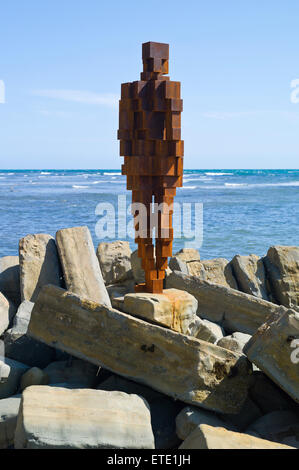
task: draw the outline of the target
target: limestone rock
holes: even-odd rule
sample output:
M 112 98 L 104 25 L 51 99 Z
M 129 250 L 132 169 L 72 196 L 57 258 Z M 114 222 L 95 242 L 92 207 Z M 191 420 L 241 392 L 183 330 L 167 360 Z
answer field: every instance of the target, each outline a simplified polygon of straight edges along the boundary
M 267 290 L 266 275 L 263 260 L 256 255 L 252 254 L 247 256 L 236 255 L 232 260 L 233 271 L 238 283 L 240 289 L 244 292 L 266 300 L 270 300 Z
M 10 301 L 0 292 L 0 335 L 2 335 L 9 326 L 16 312 L 16 309 L 13 303 Z
M 175 256 L 174 256 L 169 259 L 169 268 L 173 271 L 179 271 L 185 274 L 189 274 L 189 271 L 186 262 L 181 260 L 179 257 Z
M 287 307 L 299 310 L 299 247 L 295 246 L 273 246 L 270 247 L 264 260 L 273 296 L 276 298 L 277 302 Z
M 60 230 L 56 234 L 56 239 L 58 251 L 64 274 L 65 284 L 68 290 L 85 298 L 111 307 L 111 304 L 104 282 L 98 260 L 96 256 L 91 236 L 88 227 L 83 226 L 81 227 L 76 227 Z
M 248 396 L 242 408 L 238 414 L 230 414 L 220 415 L 224 422 L 235 428 L 234 430 L 245 432 L 245 430 L 249 425 L 262 416 L 262 413 L 258 406 Z M 229 428 L 226 424 L 224 427 Z M 256 436 L 259 437 L 261 436 Z
M 231 351 L 238 352 L 236 353 L 242 354 L 243 350 L 243 348 L 240 344 L 237 339 L 233 338 L 232 335 L 228 335 L 228 336 L 222 338 L 218 340 L 216 344 L 221 347 Z
M 135 291 L 134 287 L 135 283 L 134 280 L 128 280 L 124 282 L 123 283 L 115 284 L 109 286 L 105 286 L 107 287 L 107 291 L 111 301 L 112 305 L 115 298 L 122 297 L 129 293 L 134 293 Z
M 179 271 L 185 274 L 192 274 L 197 275 L 204 276 L 203 268 L 200 262 L 200 254 L 197 249 L 187 248 L 183 248 L 172 257 L 169 261 L 169 268 L 174 271 Z
M 216 427 L 226 427 L 226 425 L 215 413 L 191 406 L 183 408 L 176 418 L 176 431 L 178 436 L 181 440 L 185 440 L 199 425 L 204 424 Z M 229 424 L 227 428 L 231 428 Z
M 190 434 L 179 448 L 180 449 L 292 449 L 293 447 L 258 438 L 247 434 L 235 432 L 219 427 L 216 428 L 205 424 L 201 424 Z
M 269 315 L 278 311 L 281 307 L 272 303 L 230 288 L 224 286 L 213 284 L 207 281 L 203 281 L 193 276 L 187 276 L 178 272 L 173 272 L 166 278 L 166 288 L 175 288 L 187 291 L 195 297 L 198 301 L 198 307 L 197 314 L 201 317 L 222 325 L 227 332 L 242 332 L 248 334 L 253 334 L 265 321 Z
M 175 331 L 193 336 L 197 331 L 197 318 L 196 314 L 197 308 L 197 300 L 191 295 L 186 292 L 175 289 L 167 289 L 161 294 L 141 293 L 125 294 L 123 308 L 125 312 L 151 321 L 168 327 Z
M 238 286 L 232 271 L 231 263 L 227 259 L 223 258 L 216 258 L 209 260 L 203 260 L 201 261 L 205 274 L 204 280 L 217 284 L 232 288 L 237 290 Z M 194 272 L 190 271 L 190 275 L 195 275 L 192 273 Z
M 272 380 L 287 393 L 299 404 L 299 388 L 298 384 L 299 372 L 299 341 L 295 339 L 299 337 L 299 313 L 292 310 L 287 310 L 283 307 L 279 307 L 280 311 L 268 319 L 257 331 L 246 345 L 244 351 L 248 358 Z
M 249 394 L 252 399 L 258 406 L 261 410 L 264 415 L 273 411 L 282 410 L 289 410 L 293 409 L 295 403 L 290 397 L 266 376 L 263 372 L 259 371 L 253 371 L 253 377 L 252 384 L 249 390 Z
M 131 264 L 133 276 L 136 283 L 137 284 L 146 282 L 145 281 L 145 275 L 142 266 L 141 258 L 138 257 L 138 250 L 135 250 L 135 251 L 131 253 Z
M 44 344 L 29 337 L 27 333 L 29 323 L 32 309 L 35 304 L 26 300 L 21 303 L 13 320 L 12 328 L 8 329 L 4 334 L 5 354 L 8 357 L 17 361 L 26 363 L 28 366 L 44 368 L 54 359 L 55 353 L 54 349 Z
M 8 372 L 7 377 L 4 382 L 0 382 L 0 400 L 6 398 L 10 397 L 16 393 L 19 386 L 22 375 L 30 368 L 26 365 L 8 358 L 5 358 L 5 361 L 0 361 L 1 370 L 4 364 L 10 368 Z
M 21 398 L 21 395 L 14 395 L 12 397 L 0 400 L 0 449 L 4 449 L 8 448 L 13 445 L 14 441 L 14 437 L 17 421 Z
M 49 384 L 65 383 L 74 384 L 78 384 L 83 387 L 89 388 L 93 388 L 95 386 L 97 378 L 98 367 L 85 361 L 79 359 L 71 358 L 71 361 L 56 361 L 48 365 L 43 371 L 47 376 Z
M 246 397 L 251 378 L 251 368 L 246 358 L 211 344 L 144 321 L 113 309 L 87 300 L 53 286 L 44 287 L 32 312 L 29 328 L 31 336 L 76 356 L 131 379 L 148 385 L 152 388 L 182 401 L 225 413 L 238 413 Z
M 23 375 L 21 379 L 20 386 L 21 391 L 26 390 L 24 389 L 32 385 L 44 385 L 48 384 L 49 379 L 46 373 L 42 370 L 36 367 L 33 367 L 26 371 Z
M 299 414 L 286 410 L 284 411 L 274 411 L 261 417 L 251 424 L 246 433 L 250 434 L 254 433 L 264 439 L 288 445 L 299 448 Z
M 43 285 L 51 284 L 59 286 L 61 285 L 61 275 L 60 268 L 55 241 L 54 238 L 46 234 L 30 234 L 21 239 L 19 243 L 20 274 L 21 300 L 28 300 L 34 302 L 36 299 L 40 290 Z
M 200 261 L 200 254 L 198 251 L 198 250 L 191 248 L 183 248 L 174 255 L 179 258 L 181 260 L 187 263 L 190 262 L 196 261 Z
M 78 449 L 90 448 L 101 449 L 154 449 L 154 438 L 152 433 L 150 412 L 147 402 L 136 395 L 130 395 L 120 392 L 108 392 L 99 390 L 58 388 L 45 386 L 33 386 L 28 388 L 23 392 L 15 436 L 15 449 L 25 448 L 30 449 L 34 448 L 47 449 L 69 448 Z
M 17 306 L 21 303 L 20 287 L 20 277 L 19 256 L 6 256 L 0 258 L 0 291 Z
M 123 241 L 119 241 L 109 242 L 111 243 L 103 242 L 98 245 L 97 251 L 97 255 L 100 265 L 102 274 L 106 285 L 113 284 L 124 281 L 128 279 L 132 278 L 131 257 L 131 251 L 130 247 L 129 242 Z
M 217 343 L 222 337 L 223 339 L 224 332 L 223 328 L 219 325 L 215 323 L 205 319 L 199 319 L 198 317 L 198 321 L 199 329 L 196 335 L 196 338 L 212 343 Z

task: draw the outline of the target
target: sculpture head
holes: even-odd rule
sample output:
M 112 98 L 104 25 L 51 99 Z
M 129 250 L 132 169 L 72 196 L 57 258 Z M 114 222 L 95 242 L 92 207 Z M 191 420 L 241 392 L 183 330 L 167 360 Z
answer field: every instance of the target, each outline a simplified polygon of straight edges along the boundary
M 143 72 L 146 72 L 162 74 L 168 74 L 169 52 L 169 44 L 153 42 L 142 43 L 142 52 L 143 68 Z

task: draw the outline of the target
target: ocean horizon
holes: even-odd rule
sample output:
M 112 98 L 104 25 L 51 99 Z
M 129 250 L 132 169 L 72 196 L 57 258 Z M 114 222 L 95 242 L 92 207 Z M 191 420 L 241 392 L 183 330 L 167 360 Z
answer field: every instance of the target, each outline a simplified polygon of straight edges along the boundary
M 271 245 L 298 245 L 299 221 L 299 169 L 247 169 L 185 169 L 184 174 L 184 188 L 178 188 L 175 203 L 203 203 L 203 245 L 198 247 L 202 259 L 221 257 L 231 259 L 235 254 L 247 255 L 252 253 L 263 256 Z M 119 195 L 127 195 L 127 204 L 131 203 L 131 192 L 126 190 L 126 177 L 117 169 L 88 170 L 84 169 L 63 170 L 51 169 L 29 169 L 19 170 L 0 170 L 1 233 L 0 248 L 0 256 L 17 255 L 19 239 L 30 233 L 48 233 L 54 236 L 57 230 L 74 226 L 87 225 L 91 232 L 95 246 L 102 241 L 114 241 L 110 239 L 99 239 L 96 234 L 95 227 L 99 217 L 94 211 L 99 203 L 111 202 L 116 208 Z M 184 247 L 187 240 L 180 238 L 174 240 L 173 253 Z M 131 248 L 135 249 L 136 245 L 132 239 L 126 238 L 130 242 Z

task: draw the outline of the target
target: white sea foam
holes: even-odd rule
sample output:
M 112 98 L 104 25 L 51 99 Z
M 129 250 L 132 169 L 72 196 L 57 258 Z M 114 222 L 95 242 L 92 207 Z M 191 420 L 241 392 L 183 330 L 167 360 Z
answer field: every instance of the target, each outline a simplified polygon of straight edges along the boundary
M 198 187 L 196 186 L 184 186 L 180 189 L 195 189 Z
M 93 184 L 105 183 L 107 181 L 99 180 L 98 180 L 90 183 Z
M 298 187 L 299 185 L 299 181 L 294 181 L 292 182 L 288 182 L 268 183 L 254 183 L 250 184 L 244 183 L 225 183 L 223 184 L 227 187 L 244 187 L 244 186 L 248 188 L 265 187 L 282 187 L 280 186 L 287 187 Z
M 114 173 L 110 172 L 112 173 L 108 172 L 104 172 L 103 175 L 110 175 L 108 176 L 117 175 L 121 175 L 121 172 L 116 172 Z
M 76 185 L 72 185 L 72 188 L 77 189 L 85 189 L 90 187 L 88 186 Z
M 234 173 L 230 173 L 214 172 L 205 172 L 205 175 L 221 176 L 226 175 L 231 175 Z
M 44 175 L 49 175 L 52 173 L 48 172 L 42 172 L 39 174 Z

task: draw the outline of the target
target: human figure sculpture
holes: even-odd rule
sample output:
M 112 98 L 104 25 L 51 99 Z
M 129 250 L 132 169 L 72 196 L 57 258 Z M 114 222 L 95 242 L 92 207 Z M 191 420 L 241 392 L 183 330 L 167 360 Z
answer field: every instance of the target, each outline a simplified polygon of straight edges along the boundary
M 149 42 L 142 45 L 143 70 L 140 81 L 121 84 L 121 99 L 119 103 L 119 123 L 118 138 L 120 142 L 120 155 L 124 156 L 124 163 L 122 167 L 122 174 L 127 175 L 127 189 L 132 190 L 132 197 L 136 236 L 135 241 L 138 245 L 138 255 L 142 260 L 142 267 L 145 273 L 145 282 L 134 287 L 136 292 L 163 293 L 163 281 L 168 263 L 168 259 L 172 254 L 173 230 L 172 226 L 173 200 L 176 193 L 176 187 L 182 186 L 184 143 L 181 139 L 181 112 L 184 104 L 180 98 L 180 82 L 172 81 L 164 75 L 168 74 L 169 44 Z M 134 203 L 142 203 L 146 210 L 146 224 L 141 231 L 139 212 L 134 210 Z M 153 235 L 153 228 L 150 223 L 152 207 L 156 213 L 157 224 L 155 228 L 156 245 L 154 250 Z

